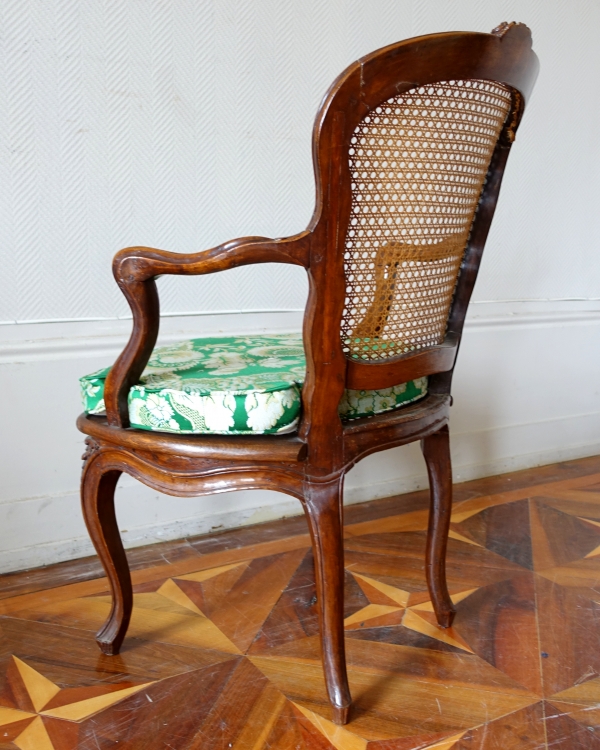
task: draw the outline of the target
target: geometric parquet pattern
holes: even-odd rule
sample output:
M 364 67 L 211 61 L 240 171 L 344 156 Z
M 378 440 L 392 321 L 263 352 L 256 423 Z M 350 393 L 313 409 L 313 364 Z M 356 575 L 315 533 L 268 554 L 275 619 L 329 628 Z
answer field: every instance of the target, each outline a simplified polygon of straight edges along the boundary
M 448 559 L 448 580 L 458 613 L 451 630 L 437 627 L 426 588 L 423 561 L 428 499 L 424 491 L 348 508 L 345 529 L 347 655 L 354 708 L 350 723 L 343 728 L 332 724 L 321 669 L 312 555 L 303 519 L 294 519 L 217 536 L 130 551 L 136 595 L 132 624 L 120 656 L 101 655 L 92 637 L 107 615 L 111 602 L 95 561 L 82 561 L 0 578 L 0 749 L 41 750 L 272 750 L 551 750 L 600 749 L 600 457 L 456 485 Z

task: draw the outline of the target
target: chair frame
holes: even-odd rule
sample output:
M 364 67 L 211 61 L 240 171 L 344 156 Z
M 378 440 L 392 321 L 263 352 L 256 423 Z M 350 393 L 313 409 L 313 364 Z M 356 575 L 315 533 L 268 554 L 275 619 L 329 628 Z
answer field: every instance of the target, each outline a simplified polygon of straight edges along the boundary
M 131 578 L 115 516 L 114 492 L 123 471 L 153 488 L 170 495 L 195 496 L 244 489 L 274 489 L 296 497 L 304 506 L 313 545 L 325 680 L 335 723 L 346 724 L 351 700 L 345 664 L 343 613 L 343 484 L 346 471 L 370 453 L 420 440 L 430 480 L 431 500 L 426 553 L 426 578 L 439 625 L 450 627 L 455 612 L 445 581 L 445 558 L 452 500 L 452 480 L 448 432 L 451 381 L 467 308 L 495 209 L 508 154 L 539 68 L 528 28 L 521 24 L 503 24 L 491 33 L 447 33 L 418 37 L 383 48 L 357 61 L 343 72 L 327 92 L 316 118 L 313 141 L 317 204 L 307 230 L 292 237 L 274 240 L 248 236 L 196 254 L 178 254 L 139 246 L 118 252 L 113 263 L 114 276 L 133 312 L 133 329 L 130 340 L 107 376 L 105 390 L 106 418 L 81 414 L 76 425 L 87 435 L 81 488 L 83 512 L 89 533 L 109 579 L 112 595 L 112 611 L 96 638 L 103 653 L 118 654 L 128 627 L 133 601 Z M 345 291 L 343 247 L 350 216 L 351 194 L 348 148 L 355 127 L 371 108 L 413 87 L 442 80 L 485 79 L 505 83 L 512 91 L 512 106 L 496 146 L 465 251 L 443 343 L 414 353 L 375 362 L 352 361 L 343 354 L 340 331 Z M 293 263 L 307 269 L 310 288 L 303 329 L 307 367 L 300 424 L 296 434 L 247 436 L 177 435 L 130 429 L 127 403 L 128 391 L 138 382 L 155 345 L 159 328 L 159 303 L 155 277 L 164 274 L 191 275 L 212 273 L 250 263 Z M 384 388 L 429 375 L 429 395 L 416 403 L 376 416 L 342 423 L 337 410 L 344 389 Z

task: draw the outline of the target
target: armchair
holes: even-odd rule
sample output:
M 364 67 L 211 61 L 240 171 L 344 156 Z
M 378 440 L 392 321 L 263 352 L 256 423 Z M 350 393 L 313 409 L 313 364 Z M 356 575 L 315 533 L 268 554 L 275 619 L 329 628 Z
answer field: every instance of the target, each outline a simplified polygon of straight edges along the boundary
M 82 505 L 87 527 L 110 583 L 114 603 L 108 620 L 96 636 L 103 653 L 117 654 L 126 634 L 132 608 L 132 584 L 115 517 L 114 491 L 122 471 L 156 489 L 172 495 L 193 496 L 242 489 L 274 489 L 296 497 L 304 507 L 313 543 L 325 680 L 335 722 L 346 723 L 351 700 L 344 653 L 342 502 L 343 477 L 356 462 L 370 453 L 420 440 L 430 480 L 431 505 L 426 554 L 427 581 L 438 623 L 450 627 L 454 614 L 445 579 L 445 556 L 452 500 L 452 482 L 448 431 L 452 375 L 467 309 L 495 208 L 508 155 L 539 68 L 527 26 L 506 23 L 489 33 L 446 33 L 420 37 L 392 45 L 360 59 L 341 74 L 324 97 L 314 125 L 313 147 L 317 205 L 307 230 L 295 236 L 276 240 L 250 236 L 190 255 L 140 247 L 123 249 L 115 257 L 112 271 L 134 314 L 131 338 L 104 381 L 105 416 L 83 413 L 77 427 L 88 436 L 82 479 Z M 302 385 L 298 429 L 276 434 L 178 434 L 131 425 L 130 394 L 141 378 L 155 346 L 159 327 L 159 303 L 155 278 L 163 274 L 208 274 L 249 263 L 290 262 L 305 268 L 310 282 L 303 331 L 306 372 Z M 388 406 L 356 419 L 346 419 L 338 406 L 349 392 L 387 389 L 417 380 L 427 393 L 409 403 Z

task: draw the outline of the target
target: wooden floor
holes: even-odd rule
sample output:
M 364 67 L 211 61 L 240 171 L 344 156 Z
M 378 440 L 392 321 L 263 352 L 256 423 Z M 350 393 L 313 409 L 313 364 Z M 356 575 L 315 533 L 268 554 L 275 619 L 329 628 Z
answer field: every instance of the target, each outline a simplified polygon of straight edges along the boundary
M 600 457 L 457 485 L 448 561 L 450 590 L 458 610 L 454 628 L 445 631 L 436 626 L 425 585 L 423 559 L 427 514 L 425 493 L 420 492 L 348 508 L 346 520 L 346 626 L 350 682 L 356 707 L 345 729 L 331 723 L 320 664 L 313 565 L 303 518 L 131 551 L 136 598 L 131 629 L 120 657 L 103 656 L 92 637 L 106 616 L 111 602 L 95 558 L 0 578 L 0 747 L 27 750 L 104 750 L 108 748 L 151 750 L 331 750 L 512 750 L 600 748 Z

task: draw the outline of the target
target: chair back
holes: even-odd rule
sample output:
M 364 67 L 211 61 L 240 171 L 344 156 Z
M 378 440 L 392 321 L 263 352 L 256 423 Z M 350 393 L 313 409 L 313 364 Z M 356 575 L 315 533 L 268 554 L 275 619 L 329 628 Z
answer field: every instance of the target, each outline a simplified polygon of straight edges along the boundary
M 452 80 L 416 87 L 391 98 L 364 116 L 354 130 L 349 151 L 351 186 L 351 211 L 344 251 L 346 295 L 342 318 L 342 346 L 347 357 L 366 360 L 390 359 L 441 343 L 445 336 L 451 301 L 480 194 L 498 138 L 511 106 L 511 91 L 506 85 L 482 80 Z
M 344 388 L 381 389 L 427 375 L 434 391 L 448 391 L 466 312 L 496 204 L 506 160 L 539 67 L 527 26 L 505 23 L 491 34 L 451 33 L 420 37 L 383 48 L 354 63 L 335 81 L 323 101 L 314 126 L 313 148 L 317 193 L 316 208 L 311 222 L 310 291 L 304 327 L 307 366 L 301 434 L 315 445 L 327 436 L 330 444 L 342 443 L 337 407 Z M 329 460 L 323 450 L 320 462 L 325 473 L 337 462 L 334 447 Z

